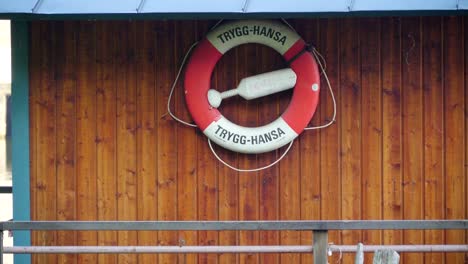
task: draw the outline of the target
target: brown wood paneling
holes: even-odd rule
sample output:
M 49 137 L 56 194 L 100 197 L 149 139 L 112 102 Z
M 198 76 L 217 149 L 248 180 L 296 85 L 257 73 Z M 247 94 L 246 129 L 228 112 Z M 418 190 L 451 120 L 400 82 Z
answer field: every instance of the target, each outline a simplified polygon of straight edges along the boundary
M 96 40 L 96 53 L 97 63 L 96 67 L 97 79 L 96 96 L 96 140 L 97 146 L 96 150 L 97 160 L 97 200 L 98 220 L 117 220 L 117 205 L 116 148 L 116 79 L 116 63 L 114 58 L 116 51 L 117 41 L 113 39 L 116 28 L 111 22 L 104 22 L 97 25 Z M 98 245 L 117 245 L 117 235 L 115 231 L 98 232 Z M 99 262 L 106 263 L 117 263 L 117 259 L 115 255 L 98 255 Z
M 138 180 L 137 181 L 136 156 L 136 83 L 135 42 L 136 24 L 133 22 L 116 22 L 117 32 L 116 37 L 118 42 L 116 54 L 116 100 L 117 104 L 116 109 L 116 136 L 117 144 L 116 148 L 117 176 L 116 181 L 117 191 L 116 195 L 117 205 L 117 220 L 137 220 L 137 205 L 136 201 Z M 131 245 L 137 243 L 137 235 L 135 231 L 118 231 L 118 245 Z M 118 257 L 118 263 L 135 263 L 137 259 L 136 255 L 130 255 L 120 254 Z
M 307 42 L 315 43 L 327 62 L 327 72 L 337 99 L 338 114 L 335 124 L 328 128 L 301 134 L 284 160 L 268 170 L 247 173 L 233 171 L 216 160 L 208 149 L 206 137 L 198 130 L 178 124 L 167 113 L 167 99 L 180 62 L 191 44 L 203 36 L 216 21 L 101 21 L 73 22 L 51 21 L 31 22 L 30 93 L 31 216 L 36 220 L 203 220 L 392 219 L 463 219 L 467 217 L 467 92 L 467 20 L 463 17 L 380 17 L 382 18 L 304 19 L 291 20 L 292 24 Z M 310 232 L 289 231 L 159 232 L 42 232 L 33 232 L 33 243 L 37 245 L 71 244 L 88 245 L 202 245 L 311 244 Z M 35 263 L 283 263 L 310 263 L 311 255 L 290 254 L 110 255 L 33 255 Z M 286 67 L 283 58 L 267 47 L 251 44 L 235 48 L 224 55 L 214 70 L 212 84 L 216 90 L 233 89 L 243 77 Z M 329 241 L 336 244 L 425 243 L 466 243 L 467 233 L 460 231 L 358 231 L 330 232 Z M 255 126 L 270 123 L 289 105 L 291 90 L 276 95 L 249 101 L 239 98 L 226 99 L 220 109 L 227 118 L 242 125 Z M 267 165 L 280 156 L 285 147 L 267 154 L 253 155 L 239 154 L 214 146 L 221 158 L 238 168 L 252 168 Z M 465 261 L 466 254 L 439 254 L 403 254 L 402 263 L 457 263 Z M 326 123 L 331 117 L 333 105 L 322 75 L 319 106 L 310 126 Z M 171 105 L 174 113 L 185 120 L 192 120 L 185 106 L 183 83 L 178 82 Z M 352 263 L 354 256 L 347 254 L 342 261 Z M 339 261 L 339 253 L 329 258 L 330 263 Z
M 406 18 L 402 20 L 401 32 L 402 39 L 401 43 L 402 47 L 402 87 L 404 87 L 402 92 L 403 108 L 402 118 L 403 166 L 403 212 L 405 219 L 423 219 L 423 148 L 423 106 L 422 99 L 423 89 L 421 79 L 422 78 L 420 69 L 422 60 L 421 53 L 421 19 L 417 17 L 415 18 Z M 420 244 L 424 243 L 422 231 L 404 231 L 404 243 Z M 423 259 L 422 254 L 416 253 L 414 254 L 407 254 L 403 256 L 405 263 L 422 263 Z
M 40 45 L 41 50 L 37 50 L 40 55 L 39 59 L 31 61 L 38 63 L 38 66 L 32 66 L 33 69 L 39 69 L 41 76 L 37 85 L 32 84 L 31 93 L 37 93 L 36 107 L 37 113 L 31 116 L 36 123 L 35 127 L 36 139 L 36 156 L 32 156 L 33 163 L 36 168 L 35 185 L 32 190 L 36 203 L 34 208 L 36 220 L 51 220 L 57 218 L 56 193 L 56 105 L 57 103 L 55 99 L 56 95 L 54 59 L 55 41 L 56 36 L 48 33 L 55 30 L 55 25 L 43 21 L 36 30 L 40 31 L 39 38 L 44 41 Z M 43 245 L 51 245 L 56 244 L 56 232 L 37 232 L 37 240 L 34 244 Z M 56 263 L 57 259 L 57 255 L 38 255 L 35 260 L 39 263 Z
M 465 106 L 464 92 L 466 95 L 466 87 L 464 86 L 465 66 L 464 60 L 466 51 L 463 46 L 463 37 L 464 32 L 463 21 L 462 17 L 448 17 L 443 19 L 444 33 L 443 37 L 444 43 L 444 59 L 443 63 L 444 83 L 444 120 L 445 124 L 444 131 L 444 144 L 445 194 L 445 218 L 450 219 L 466 219 L 466 200 L 461 198 L 466 192 L 465 185 L 467 180 L 465 174 L 467 166 L 463 166 L 464 158 L 464 147 L 467 143 L 464 133 L 466 129 L 466 120 L 464 123 L 463 116 L 467 116 L 467 110 Z M 450 244 L 466 244 L 465 238 L 463 232 L 447 231 L 445 234 L 445 243 Z M 463 254 L 446 254 L 445 263 L 463 263 L 465 260 Z
M 94 22 L 79 22 L 79 30 L 77 34 L 77 41 L 80 45 L 77 46 L 77 63 L 76 70 L 77 74 L 76 87 L 76 173 L 81 179 L 76 181 L 77 195 L 76 208 L 77 212 L 76 216 L 78 220 L 97 220 L 97 177 L 96 132 L 97 125 L 96 118 L 96 83 L 97 79 L 96 72 L 96 26 Z M 89 246 L 97 244 L 97 232 L 93 231 L 85 231 L 77 233 L 77 241 L 78 245 L 85 245 Z M 97 260 L 97 254 L 80 254 L 78 257 L 78 263 L 95 263 Z
M 341 135 L 340 122 L 336 122 L 331 126 L 324 130 L 320 131 L 321 137 L 320 149 L 321 155 L 321 178 L 320 182 L 321 186 L 321 219 L 328 220 L 341 219 L 341 207 L 342 203 L 341 188 L 341 169 L 340 165 L 341 157 L 340 153 Z M 326 59 L 326 71 L 334 93 L 337 102 L 340 102 L 341 94 L 339 87 L 340 68 L 339 66 L 340 60 L 339 51 L 340 47 L 339 36 L 339 30 L 340 24 L 338 19 L 324 19 L 319 21 L 320 39 L 318 49 Z M 329 121 L 332 119 L 333 109 L 333 101 L 326 87 L 327 83 L 322 75 L 321 84 L 321 89 L 320 106 L 323 110 L 321 112 L 323 121 Z M 336 231 L 329 231 L 329 241 L 337 244 L 341 244 L 341 235 Z M 335 263 L 339 261 L 339 254 L 334 254 L 329 259 L 331 263 Z M 340 104 L 337 104 L 337 118 L 340 118 L 341 108 Z
M 383 219 L 402 219 L 402 196 L 401 187 L 402 173 L 401 166 L 402 162 L 401 155 L 402 150 L 401 127 L 401 66 L 400 27 L 398 18 L 382 19 L 381 32 L 381 41 L 382 81 L 382 120 L 383 124 L 382 139 L 383 143 L 382 156 L 383 162 L 382 166 L 383 200 Z M 389 244 L 400 244 L 402 241 L 402 231 L 384 231 L 384 243 Z
M 381 45 L 380 39 L 381 29 L 380 19 L 376 18 L 370 18 L 360 20 L 360 49 L 361 71 L 362 103 L 362 132 L 361 139 L 363 143 L 362 150 L 362 219 L 382 219 L 382 213 L 381 209 L 382 199 L 382 184 L 381 180 L 382 176 L 382 122 L 381 118 L 382 114 L 382 104 L 381 73 L 380 69 L 381 57 L 379 53 Z M 363 231 L 362 243 L 367 244 L 382 244 L 381 231 Z M 372 254 L 366 254 L 365 263 L 372 263 Z
M 341 60 L 340 67 L 340 86 L 342 99 L 340 100 L 341 108 L 341 141 L 340 152 L 342 157 L 341 162 L 341 175 L 342 183 L 341 188 L 343 205 L 341 209 L 343 219 L 361 219 L 361 164 L 362 160 L 361 155 L 361 112 L 362 88 L 360 84 L 360 80 L 359 33 L 354 31 L 355 28 L 359 28 L 359 20 L 351 19 L 341 19 L 340 36 L 340 56 Z M 361 241 L 361 231 L 342 231 L 342 242 L 348 244 L 355 244 Z M 352 262 L 354 257 L 346 254 L 343 259 L 344 263 Z
M 177 128 L 176 124 L 167 113 L 167 102 L 169 95 L 169 89 L 175 76 L 176 67 L 176 62 L 174 58 L 174 47 L 173 49 L 174 36 L 171 32 L 175 31 L 173 23 L 167 22 L 157 24 L 156 47 L 156 88 L 158 92 L 159 98 L 157 105 L 158 130 L 157 143 L 157 164 L 158 176 L 157 180 L 158 186 L 158 204 L 157 208 L 158 212 L 158 220 L 177 220 L 177 154 L 174 150 L 177 144 L 176 135 Z M 158 236 L 158 245 L 178 245 L 177 232 L 161 231 Z M 177 263 L 177 255 L 161 254 L 159 257 L 159 263 Z
M 444 146 L 444 91 L 442 66 L 443 58 L 442 50 L 443 46 L 442 33 L 442 20 L 439 16 L 438 17 L 423 18 L 423 62 L 424 114 L 424 197 L 425 201 L 424 208 L 424 219 L 440 219 L 444 217 L 444 200 L 445 183 L 442 179 L 445 177 L 443 156 Z M 443 232 L 439 231 L 425 231 L 425 243 L 430 244 L 439 244 L 444 242 Z M 427 253 L 424 260 L 429 263 L 443 263 L 442 254 L 438 253 Z
M 57 220 L 72 220 L 76 219 L 75 205 L 76 197 L 75 153 L 76 113 L 75 109 L 76 103 L 76 89 L 75 82 L 76 78 L 75 74 L 76 58 L 76 36 L 75 31 L 76 23 L 68 22 L 57 23 L 57 28 L 56 49 L 54 54 L 56 59 L 55 67 L 56 77 L 56 91 L 57 113 L 55 122 L 57 127 L 56 165 L 57 187 L 56 202 L 57 200 Z M 59 231 L 57 234 L 57 243 L 65 245 L 76 245 L 76 234 L 72 231 Z M 68 254 L 64 255 L 58 255 L 58 263 L 76 263 L 76 255 Z
M 137 96 L 136 100 L 137 130 L 137 165 L 138 187 L 137 185 L 138 220 L 151 220 L 158 219 L 157 210 L 154 209 L 157 207 L 157 168 L 156 164 L 157 152 L 157 119 L 156 115 L 157 97 L 157 90 L 155 86 L 155 53 L 156 35 L 152 27 L 152 23 L 148 21 L 137 27 L 136 42 L 136 68 Z M 157 232 L 153 231 L 143 231 L 138 233 L 138 245 L 157 245 Z M 141 254 L 138 259 L 139 263 L 157 263 L 157 255 L 153 254 Z

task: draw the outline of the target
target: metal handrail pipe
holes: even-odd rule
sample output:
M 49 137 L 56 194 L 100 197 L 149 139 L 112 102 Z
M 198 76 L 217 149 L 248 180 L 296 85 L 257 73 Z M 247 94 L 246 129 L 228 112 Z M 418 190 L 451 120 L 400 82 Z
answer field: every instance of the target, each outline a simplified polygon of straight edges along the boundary
M 313 253 L 313 246 L 295 245 L 264 245 L 262 246 L 22 246 L 4 247 L 3 254 L 66 254 L 70 253 L 77 254 L 109 254 L 124 253 L 129 254 L 136 253 L 164 253 L 168 254 L 195 253 L 284 253 Z M 363 252 L 375 252 L 376 250 L 391 249 L 400 252 L 468 252 L 468 245 L 364 245 Z M 332 252 L 352 253 L 357 251 L 357 246 L 353 245 L 330 245 L 328 249 Z
M 72 253 L 100 253 L 104 254 L 121 253 L 311 253 L 313 249 L 312 245 L 308 246 L 297 246 L 276 245 L 272 246 L 22 246 L 4 247 L 4 253 L 22 254 L 33 253 L 53 254 Z
M 374 252 L 378 250 L 393 250 L 399 252 L 415 253 L 420 252 L 468 252 L 468 245 L 462 244 L 440 244 L 436 245 L 435 244 L 431 245 L 363 245 L 363 252 Z M 329 250 L 333 252 L 351 253 L 357 251 L 357 245 L 330 245 Z
M 149 231 L 154 230 L 219 230 L 286 230 L 317 231 L 321 230 L 325 231 L 332 230 L 419 230 L 428 229 L 433 230 L 462 229 L 468 229 L 468 220 L 461 219 L 459 220 L 331 220 L 311 221 L 307 220 L 297 221 L 16 221 L 0 222 L 0 230 L 145 230 Z

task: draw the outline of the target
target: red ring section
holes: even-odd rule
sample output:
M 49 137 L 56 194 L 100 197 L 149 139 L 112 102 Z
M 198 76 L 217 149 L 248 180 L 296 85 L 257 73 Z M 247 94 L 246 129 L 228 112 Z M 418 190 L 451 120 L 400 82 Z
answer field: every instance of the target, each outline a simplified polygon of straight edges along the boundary
M 194 121 L 203 132 L 211 123 L 220 119 L 222 115 L 216 108 L 212 108 L 208 102 L 207 93 L 210 88 L 211 78 L 212 73 L 216 64 L 223 54 L 218 51 L 206 38 L 198 44 L 191 57 L 186 67 L 185 80 L 185 95 L 187 106 Z M 297 75 L 297 79 L 292 98 L 290 103 L 282 116 L 285 121 L 297 134 L 301 133 L 310 121 L 317 107 L 319 91 L 312 91 L 312 85 L 315 84 L 319 85 L 319 76 L 317 64 L 312 56 L 309 52 L 305 52 L 293 61 L 290 66 Z M 305 48 L 305 42 L 300 38 L 283 56 L 287 62 Z

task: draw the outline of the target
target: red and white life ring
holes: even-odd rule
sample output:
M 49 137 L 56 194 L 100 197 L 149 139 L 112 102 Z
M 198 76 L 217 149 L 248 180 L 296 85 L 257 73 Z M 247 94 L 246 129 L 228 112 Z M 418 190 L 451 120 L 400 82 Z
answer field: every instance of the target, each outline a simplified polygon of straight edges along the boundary
M 304 52 L 306 44 L 297 33 L 286 26 L 278 22 L 258 20 L 242 20 L 224 24 L 209 32 L 207 36 L 197 46 L 193 52 L 186 68 L 185 79 L 185 97 L 188 108 L 194 121 L 207 137 L 217 144 L 227 149 L 242 153 L 262 153 L 274 150 L 283 146 L 295 139 L 304 129 L 310 121 L 316 109 L 319 96 L 320 85 L 318 68 L 315 60 L 310 52 Z M 225 52 L 236 46 L 248 43 L 259 43 L 270 47 L 282 54 L 285 60 L 290 61 L 290 67 L 296 74 L 297 78 L 291 101 L 284 113 L 274 121 L 266 125 L 258 127 L 246 127 L 235 124 L 224 117 L 218 110 L 210 105 L 207 96 L 210 85 L 211 76 L 215 65 Z

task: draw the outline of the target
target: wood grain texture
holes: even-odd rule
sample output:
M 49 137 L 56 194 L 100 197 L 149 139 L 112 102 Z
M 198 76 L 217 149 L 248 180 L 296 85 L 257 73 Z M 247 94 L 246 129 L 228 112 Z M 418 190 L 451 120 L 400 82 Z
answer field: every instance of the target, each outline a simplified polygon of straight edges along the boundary
M 442 20 L 440 17 L 423 18 L 423 70 L 425 74 L 423 78 L 424 96 L 424 197 L 425 201 L 424 210 L 424 219 L 439 219 L 444 218 L 445 211 L 444 208 L 445 184 L 443 180 L 445 175 L 444 170 L 444 98 L 443 71 L 443 59 Z M 425 231 L 425 243 L 430 244 L 439 244 L 444 242 L 443 232 L 439 231 Z M 425 256 L 425 262 L 444 263 L 443 257 L 441 253 L 427 253 Z
M 31 21 L 30 76 L 31 213 L 33 220 L 198 220 L 421 219 L 465 219 L 467 215 L 467 92 L 467 19 L 463 17 L 381 17 L 377 18 L 346 18 L 294 19 L 288 21 L 307 42 L 315 44 L 326 60 L 327 73 L 337 100 L 338 115 L 335 124 L 325 129 L 301 134 L 284 160 L 270 169 L 252 173 L 240 173 L 227 168 L 214 158 L 201 131 L 178 124 L 167 115 L 167 99 L 180 63 L 188 48 L 195 40 L 202 38 L 217 21 Z M 284 231 L 215 232 L 171 231 L 33 232 L 32 240 L 35 245 L 75 244 L 86 245 L 206 245 L 311 244 L 310 232 Z M 169 263 L 311 263 L 311 254 L 210 254 L 188 255 L 178 254 L 110 255 L 99 254 L 69 255 L 45 255 L 33 255 L 33 263 Z M 286 67 L 283 58 L 270 48 L 255 44 L 238 46 L 227 52 L 216 65 L 212 78 L 212 88 L 222 91 L 235 87 L 243 77 Z M 467 232 L 455 231 L 330 231 L 329 241 L 336 244 L 467 243 Z M 238 97 L 224 100 L 220 110 L 226 118 L 246 127 L 266 124 L 277 118 L 289 105 L 291 90 L 279 94 L 248 101 Z M 260 155 L 239 154 L 214 146 L 219 155 L 230 164 L 242 168 L 254 168 L 272 163 L 286 148 Z M 459 263 L 465 260 L 466 254 L 413 254 L 401 254 L 401 263 Z M 333 105 L 322 74 L 320 101 L 311 126 L 330 121 Z M 171 105 L 174 113 L 185 120 L 192 120 L 185 105 L 183 84 L 179 81 Z M 332 254 L 329 263 L 340 261 L 338 254 Z M 344 263 L 353 262 L 353 255 L 340 260 Z M 373 254 L 366 254 L 368 263 Z
M 197 143 L 195 129 L 178 123 L 177 134 L 177 216 L 179 220 L 192 220 L 197 219 L 197 175 Z M 177 65 L 180 65 L 180 60 L 188 49 L 196 40 L 197 33 L 194 21 L 180 21 L 175 23 L 176 25 L 175 31 L 177 36 L 175 42 L 176 51 L 175 56 Z M 191 122 L 190 115 L 186 107 L 183 85 L 181 81 L 176 87 L 175 98 L 175 105 L 177 115 L 184 120 Z M 179 231 L 179 243 L 182 245 L 193 245 L 197 243 L 197 233 L 193 231 Z M 179 263 L 196 263 L 198 257 L 193 254 L 179 254 Z
M 96 43 L 97 73 L 96 104 L 97 134 L 95 140 L 97 144 L 96 150 L 97 174 L 97 200 L 98 220 L 117 220 L 117 201 L 116 196 L 117 192 L 116 149 L 116 76 L 116 64 L 115 57 L 117 44 L 114 40 L 115 28 L 111 22 L 104 22 L 97 25 Z M 115 231 L 98 232 L 98 245 L 117 245 L 117 235 Z M 101 263 L 117 263 L 117 259 L 115 255 L 98 255 L 98 261 Z
M 120 43 L 117 47 L 116 62 L 118 66 L 116 72 L 116 100 L 117 104 L 116 109 L 117 135 L 117 192 L 116 196 L 117 202 L 117 220 L 137 220 L 137 186 L 138 184 L 136 162 L 136 85 L 135 38 L 136 24 L 133 22 L 120 22 L 116 24 L 118 30 L 116 36 Z M 133 245 L 137 243 L 137 235 L 135 231 L 118 231 L 118 245 Z M 128 254 L 118 254 L 118 263 L 135 263 L 137 260 L 137 256 Z
M 96 25 L 91 22 L 87 21 L 79 23 L 79 29 L 77 33 L 77 43 L 81 44 L 77 46 L 76 69 L 77 78 L 76 83 L 76 174 L 79 178 L 76 182 L 77 195 L 76 206 L 76 218 L 79 220 L 97 220 L 97 186 L 96 175 L 97 177 L 96 155 L 97 145 L 95 139 L 97 130 L 96 113 L 96 83 L 97 79 L 96 72 Z M 85 245 L 89 246 L 97 244 L 97 232 L 93 231 L 83 231 L 77 233 L 77 241 L 78 245 Z M 78 263 L 95 263 L 97 260 L 97 254 L 80 254 L 78 257 Z
M 37 137 L 36 158 L 32 158 L 36 165 L 36 175 L 34 192 L 36 204 L 36 216 L 38 220 L 56 220 L 57 215 L 56 192 L 57 187 L 56 182 L 57 175 L 56 172 L 56 107 L 57 103 L 55 99 L 56 95 L 55 68 L 55 57 L 53 53 L 55 49 L 55 40 L 56 36 L 47 33 L 51 30 L 55 30 L 55 25 L 44 21 L 37 30 L 40 30 L 40 36 L 43 36 L 44 42 L 40 47 L 40 57 L 37 62 L 41 73 L 41 77 L 37 86 L 38 95 L 36 105 L 37 113 L 35 122 L 37 122 L 36 139 Z M 57 243 L 56 232 L 38 232 L 38 245 L 53 245 Z M 57 255 L 40 255 L 35 259 L 39 263 L 56 263 L 57 259 Z
M 155 70 L 157 83 L 156 88 L 159 93 L 159 98 L 161 103 L 157 104 L 158 130 L 157 144 L 158 148 L 157 164 L 158 204 L 157 208 L 158 220 L 177 220 L 177 152 L 173 150 L 177 143 L 176 134 L 177 124 L 167 113 L 167 102 L 172 82 L 175 77 L 175 72 L 177 68 L 173 53 L 175 49 L 164 50 L 168 47 L 172 47 L 174 40 L 174 34 L 170 33 L 174 31 L 174 24 L 169 22 L 165 22 L 158 25 L 156 29 L 156 38 L 160 40 L 156 43 L 156 59 L 157 61 Z M 176 232 L 163 231 L 158 233 L 158 245 L 178 245 L 178 240 Z M 168 264 L 177 263 L 177 255 L 159 254 L 159 264 Z
M 157 120 L 156 115 L 158 90 L 155 85 L 155 66 L 156 58 L 155 53 L 156 35 L 151 22 L 145 21 L 141 26 L 137 24 L 136 33 L 136 85 L 137 89 L 136 100 L 136 110 L 137 120 L 136 128 L 137 144 L 136 148 L 137 175 L 138 179 L 137 188 L 138 220 L 145 220 L 153 221 L 158 219 L 157 210 L 157 176 Z M 153 231 L 142 231 L 138 233 L 138 245 L 156 245 L 158 239 L 157 232 Z M 157 263 L 158 259 L 157 255 L 153 254 L 143 254 L 138 256 L 138 263 Z
M 352 28 L 359 28 L 358 20 L 350 19 L 341 20 L 342 26 L 340 29 L 340 55 L 341 61 L 340 65 L 341 105 L 341 144 L 340 148 L 341 160 L 341 178 L 342 206 L 341 210 L 343 219 L 361 219 L 361 181 L 362 173 L 361 164 L 362 160 L 361 153 L 361 111 L 362 89 L 360 82 L 360 75 L 358 69 L 360 68 L 359 45 L 359 33 L 353 32 Z M 356 244 L 361 241 L 361 231 L 342 231 L 342 242 L 346 244 Z M 354 257 L 345 255 L 343 259 L 345 263 L 352 262 Z
M 321 162 L 320 166 L 321 174 L 321 219 L 328 220 L 341 219 L 342 196 L 341 191 L 341 157 L 340 153 L 341 135 L 341 122 L 336 122 L 331 126 L 320 132 L 321 136 L 320 150 L 321 156 Z M 334 94 L 337 101 L 337 120 L 341 120 L 341 107 L 339 103 L 341 101 L 340 76 L 340 58 L 339 51 L 340 47 L 339 36 L 340 23 L 338 19 L 320 19 L 319 26 L 320 35 L 318 49 L 326 60 L 327 64 L 326 72 Z M 326 87 L 327 84 L 322 75 L 321 86 L 321 92 L 320 103 L 322 120 L 327 121 L 331 120 L 333 112 L 333 101 Z M 329 231 L 329 241 L 337 244 L 341 244 L 341 234 L 337 231 Z M 339 254 L 334 254 L 329 259 L 330 263 L 335 263 L 339 261 Z
M 362 107 L 362 134 L 361 134 L 362 146 L 362 218 L 371 220 L 382 219 L 382 212 L 381 208 L 382 200 L 382 155 L 382 98 L 381 73 L 379 65 L 381 64 L 381 57 L 379 52 L 381 49 L 381 19 L 376 18 L 360 19 L 360 30 L 359 34 L 361 69 Z M 362 244 L 381 244 L 382 240 L 381 231 L 363 231 Z M 372 254 L 365 254 L 365 263 L 372 263 Z
M 383 124 L 382 145 L 382 156 L 383 162 L 382 166 L 383 200 L 383 219 L 403 219 L 401 181 L 402 183 L 402 171 L 401 166 L 402 162 L 401 151 L 402 153 L 401 122 L 401 64 L 400 27 L 398 18 L 382 19 L 381 35 L 382 85 L 382 120 Z M 384 243 L 389 244 L 400 244 L 402 241 L 402 231 L 384 231 Z
M 300 145 L 300 202 L 301 206 L 300 211 L 300 219 L 311 220 L 316 220 L 321 219 L 321 174 L 320 170 L 321 156 L 321 134 L 319 130 L 312 130 L 303 134 L 298 141 Z M 310 20 L 305 23 L 297 23 L 296 29 L 298 32 L 307 43 L 317 43 L 319 36 L 318 19 Z M 319 105 L 308 127 L 318 126 L 326 122 L 322 117 L 321 113 L 323 105 Z M 312 244 L 312 234 L 309 230 L 301 233 L 300 244 Z M 301 263 L 312 263 L 313 257 L 311 254 L 301 254 Z M 323 85 L 319 93 L 327 93 L 327 86 Z
M 466 219 L 466 209 L 467 205 L 465 199 L 460 199 L 466 192 L 465 186 L 467 179 L 465 175 L 467 166 L 463 166 L 465 150 L 463 146 L 466 146 L 467 142 L 464 136 L 466 128 L 466 120 L 464 123 L 463 116 L 467 116 L 464 94 L 467 90 L 464 83 L 465 66 L 464 61 L 466 51 L 463 46 L 463 30 L 464 30 L 462 17 L 448 17 L 443 19 L 444 60 L 443 61 L 444 85 L 444 112 L 445 132 L 444 142 L 445 196 L 445 218 L 450 219 Z M 464 232 L 454 230 L 445 232 L 445 243 L 450 244 L 466 244 Z M 461 263 L 466 260 L 464 254 L 446 254 L 445 263 Z
M 402 39 L 401 43 L 402 51 L 402 100 L 403 104 L 402 115 L 403 168 L 403 213 L 405 219 L 422 219 L 424 202 L 423 191 L 423 103 L 423 87 L 421 81 L 422 77 L 420 69 L 422 65 L 421 50 L 422 52 L 421 38 L 422 34 L 421 29 L 421 18 L 404 18 L 401 23 L 401 33 Z M 420 244 L 424 243 L 422 231 L 404 231 L 404 243 L 413 244 Z M 423 254 L 414 253 L 416 254 L 402 254 L 402 260 L 406 263 L 422 263 L 423 259 Z
M 57 133 L 56 159 L 57 191 L 56 197 L 57 201 L 57 220 L 71 220 L 76 219 L 76 188 L 75 159 L 76 107 L 76 77 L 75 73 L 76 61 L 76 35 L 73 29 L 77 25 L 72 22 L 65 22 L 61 23 L 57 23 L 57 34 L 55 55 L 56 61 L 56 91 L 57 113 L 56 119 Z M 65 245 L 76 245 L 76 232 L 72 231 L 59 231 L 57 234 L 57 243 Z M 70 254 L 58 255 L 58 263 L 76 263 L 76 255 Z

